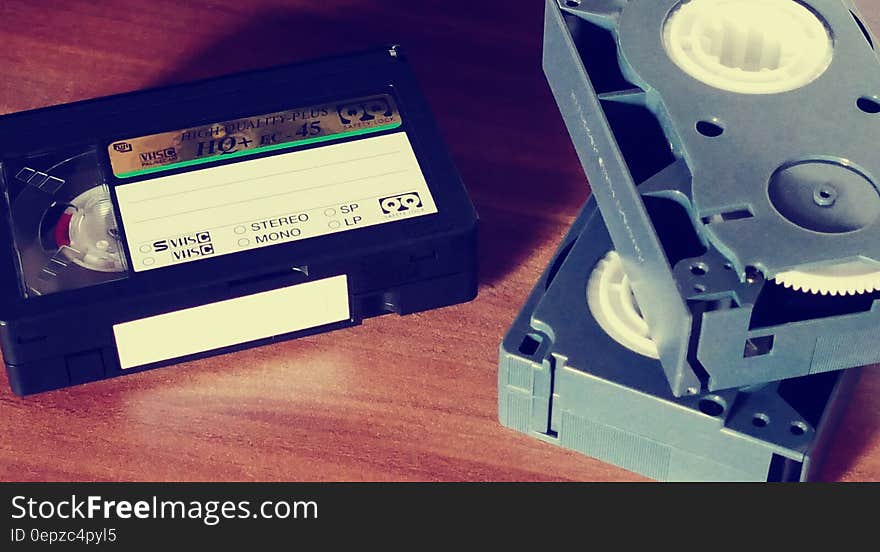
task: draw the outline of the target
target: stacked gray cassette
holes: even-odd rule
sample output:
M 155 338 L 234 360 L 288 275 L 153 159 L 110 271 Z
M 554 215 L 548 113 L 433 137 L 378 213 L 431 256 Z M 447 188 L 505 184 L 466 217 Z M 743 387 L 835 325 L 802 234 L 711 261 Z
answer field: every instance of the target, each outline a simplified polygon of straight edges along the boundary
M 814 477 L 828 438 L 860 366 L 880 361 L 880 202 L 880 160 L 873 151 L 880 135 L 880 69 L 873 38 L 850 1 L 838 0 L 546 0 L 544 68 L 594 194 L 501 346 L 499 409 L 503 424 L 658 479 L 800 480 Z

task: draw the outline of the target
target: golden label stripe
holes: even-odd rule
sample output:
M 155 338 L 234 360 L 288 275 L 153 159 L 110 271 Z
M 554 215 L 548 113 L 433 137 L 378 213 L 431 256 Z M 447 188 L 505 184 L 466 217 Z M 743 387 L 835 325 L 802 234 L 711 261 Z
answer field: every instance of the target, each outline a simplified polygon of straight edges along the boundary
M 107 146 L 113 174 L 120 179 L 205 163 L 222 159 L 253 155 L 257 153 L 337 140 L 347 137 L 369 134 L 401 126 L 402 120 L 396 104 L 389 94 L 371 96 L 260 115 L 118 141 Z

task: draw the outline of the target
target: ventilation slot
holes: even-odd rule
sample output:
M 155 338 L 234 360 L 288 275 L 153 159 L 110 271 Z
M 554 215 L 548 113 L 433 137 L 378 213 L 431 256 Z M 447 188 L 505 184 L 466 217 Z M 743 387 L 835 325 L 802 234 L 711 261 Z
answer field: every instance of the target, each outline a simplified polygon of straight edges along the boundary
M 567 13 L 564 17 L 574 39 L 581 60 L 589 76 L 596 93 L 599 94 L 635 88 L 633 84 L 626 80 L 618 64 L 617 47 L 616 41 L 612 32 L 603 28 Z
M 739 209 L 732 211 L 722 213 L 708 217 L 704 217 L 701 219 L 704 224 L 715 224 L 728 221 L 739 220 L 751 218 L 755 215 L 750 210 L 746 209 Z
M 769 354 L 772 350 L 774 341 L 774 336 L 770 335 L 771 336 L 754 337 L 747 340 L 745 344 L 743 356 L 744 358 L 748 358 L 762 356 Z
M 556 379 L 556 359 L 552 355 L 549 359 L 550 383 L 550 397 L 548 408 L 548 427 L 546 433 L 547 436 L 554 438 L 558 438 L 558 433 L 557 429 L 558 425 L 554 421 L 554 414 L 558 414 L 558 412 L 554 412 L 554 405 L 556 401 L 555 389 Z
M 862 32 L 866 40 L 872 49 L 874 49 L 874 44 L 870 33 L 865 25 L 855 13 L 851 11 L 850 13 Z
M 673 200 L 659 197 L 645 196 L 643 199 L 645 207 L 659 238 L 670 265 L 674 266 L 682 260 L 703 256 L 707 252 L 694 228 L 687 210 L 680 204 Z
M 636 184 L 641 184 L 676 161 L 669 141 L 655 115 L 644 105 L 606 100 L 602 100 L 601 105 L 629 170 Z
M 543 339 L 540 335 L 534 334 L 527 334 L 523 339 L 518 349 L 521 354 L 528 356 L 534 355 L 539 349 L 542 343 Z
M 802 467 L 802 462 L 798 462 L 784 457 L 778 454 L 773 453 L 767 478 L 767 482 L 799 482 L 801 477 Z

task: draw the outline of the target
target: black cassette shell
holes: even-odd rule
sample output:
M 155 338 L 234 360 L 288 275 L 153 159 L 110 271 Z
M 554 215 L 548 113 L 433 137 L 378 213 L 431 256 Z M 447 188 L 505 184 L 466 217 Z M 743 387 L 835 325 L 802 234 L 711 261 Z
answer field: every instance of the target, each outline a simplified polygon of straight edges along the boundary
M 359 323 L 365 317 L 391 312 L 405 314 L 473 299 L 477 286 L 476 241 L 477 216 L 401 49 L 394 45 L 356 54 L 22 112 L 0 117 L 0 158 L 8 160 L 59 150 L 96 150 L 103 178 L 110 186 L 117 182 L 105 148 L 117 140 L 315 104 L 378 94 L 392 94 L 402 115 L 403 126 L 388 133 L 405 131 L 437 207 L 437 213 L 187 263 L 143 272 L 130 271 L 124 279 L 42 296 L 26 297 L 21 284 L 8 203 L 2 211 L 0 254 L 0 337 L 13 390 L 23 394 L 121 374 L 114 352 L 113 324 L 341 274 L 347 275 L 352 319 L 331 326 L 338 327 Z M 74 374 L 83 354 L 102 365 L 88 368 L 85 375 Z M 190 167 L 168 171 L 172 174 L 204 168 Z M 221 158 L 210 166 L 238 162 Z M 298 147 L 296 151 L 322 147 L 314 144 Z M 2 172 L 8 182 L 14 175 Z M 355 136 L 339 142 L 359 140 Z

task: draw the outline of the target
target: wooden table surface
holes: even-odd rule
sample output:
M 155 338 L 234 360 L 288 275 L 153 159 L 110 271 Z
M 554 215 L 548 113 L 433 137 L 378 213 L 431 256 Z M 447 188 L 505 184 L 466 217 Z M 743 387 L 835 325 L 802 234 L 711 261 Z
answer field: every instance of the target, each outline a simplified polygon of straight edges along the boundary
M 358 327 L 21 399 L 10 393 L 4 373 L 0 378 L 0 480 L 641 480 L 639 476 L 582 455 L 556 448 L 502 427 L 496 420 L 496 358 L 499 341 L 587 196 L 588 188 L 540 67 L 542 4 L 539 0 L 495 2 L 453 0 L 211 1 L 187 3 L 171 0 L 117 2 L 4 0 L 0 5 L 0 112 L 10 112 L 355 50 L 391 41 L 404 44 L 482 219 L 480 296 L 472 303 L 407 317 L 389 316 L 370 320 Z M 829 480 L 880 480 L 880 370 L 867 369 L 834 441 L 822 476 Z M 872 0 L 860 0 L 871 27 L 880 30 L 880 6 Z

